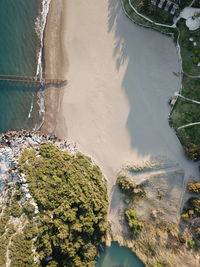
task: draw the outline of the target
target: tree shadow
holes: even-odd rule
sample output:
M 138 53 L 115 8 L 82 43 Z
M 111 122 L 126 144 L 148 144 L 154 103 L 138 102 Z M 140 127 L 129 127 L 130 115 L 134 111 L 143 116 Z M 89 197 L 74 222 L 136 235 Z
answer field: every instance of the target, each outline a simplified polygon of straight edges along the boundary
M 170 128 L 168 122 L 168 116 L 170 112 L 170 108 L 168 105 L 168 99 L 178 90 L 179 82 L 179 78 L 172 74 L 179 71 L 179 66 L 177 52 L 175 47 L 170 37 L 165 36 L 155 31 L 138 26 L 133 23 L 126 17 L 122 8 L 120 0 L 109 0 L 108 11 L 108 32 L 114 34 L 115 41 L 114 42 L 113 57 L 116 63 L 116 68 L 119 72 L 126 62 L 127 65 L 121 86 L 129 103 L 130 109 L 126 125 L 128 131 L 130 136 L 132 148 L 137 149 L 139 155 L 148 155 L 163 154 L 173 155 L 178 153 L 182 153 L 182 149 L 174 133 Z

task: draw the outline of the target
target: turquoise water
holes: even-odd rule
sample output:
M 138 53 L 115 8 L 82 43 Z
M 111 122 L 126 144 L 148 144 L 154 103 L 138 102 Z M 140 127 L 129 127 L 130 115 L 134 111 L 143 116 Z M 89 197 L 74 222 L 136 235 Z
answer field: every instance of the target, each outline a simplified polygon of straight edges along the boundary
M 0 0 L 0 75 L 34 76 L 37 74 L 38 51 L 40 48 L 40 42 L 35 30 L 35 21 L 39 14 L 39 10 L 42 0 Z M 39 88 L 35 88 L 34 85 L 21 82 L 0 81 L 0 132 L 1 132 L 11 129 L 16 129 L 18 130 L 22 128 L 31 129 L 35 124 L 39 122 L 39 107 L 37 94 Z
M 145 266 L 138 258 L 129 248 L 125 247 L 120 247 L 117 242 L 112 242 L 112 243 L 111 247 L 106 247 L 104 251 L 102 252 L 98 261 L 96 265 L 96 267 L 143 267 Z

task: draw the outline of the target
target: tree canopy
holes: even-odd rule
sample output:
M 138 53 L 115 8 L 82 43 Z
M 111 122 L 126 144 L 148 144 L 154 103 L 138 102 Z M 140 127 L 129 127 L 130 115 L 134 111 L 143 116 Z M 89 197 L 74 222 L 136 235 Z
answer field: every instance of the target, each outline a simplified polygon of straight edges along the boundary
M 106 216 L 108 207 L 107 192 L 100 169 L 92 163 L 89 158 L 80 153 L 72 155 L 65 151 L 61 151 L 56 146 L 46 143 L 32 149 L 24 151 L 19 161 L 19 166 L 20 172 L 23 172 L 28 182 L 30 192 L 34 198 L 39 208 L 38 223 L 38 232 L 36 242 L 36 248 L 39 254 L 42 266 L 86 266 L 91 267 L 95 265 L 99 245 L 103 242 L 107 228 Z

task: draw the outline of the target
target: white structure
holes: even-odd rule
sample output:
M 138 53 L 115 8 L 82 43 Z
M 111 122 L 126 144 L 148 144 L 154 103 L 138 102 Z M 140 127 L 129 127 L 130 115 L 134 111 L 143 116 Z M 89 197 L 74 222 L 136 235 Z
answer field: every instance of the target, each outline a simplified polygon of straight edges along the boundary
M 158 0 L 151 0 L 151 4 L 155 5 L 156 7 L 157 1 Z
M 164 4 L 165 0 L 160 0 L 159 4 L 158 5 L 159 8 L 162 8 L 163 4 Z
M 178 8 L 178 5 L 174 4 L 170 12 L 173 16 Z
M 186 24 L 189 29 L 189 30 L 193 31 L 199 28 L 200 28 L 200 8 L 195 8 L 188 7 L 184 8 L 180 15 L 180 17 L 184 18 L 186 20 Z
M 166 5 L 164 9 L 166 11 L 168 11 L 170 6 L 172 5 L 172 2 L 171 1 L 167 1 Z
M 199 27 L 200 29 L 200 18 L 196 18 L 190 17 L 192 18 L 188 18 L 186 21 L 186 25 L 189 29 L 189 30 L 193 31 L 198 29 Z

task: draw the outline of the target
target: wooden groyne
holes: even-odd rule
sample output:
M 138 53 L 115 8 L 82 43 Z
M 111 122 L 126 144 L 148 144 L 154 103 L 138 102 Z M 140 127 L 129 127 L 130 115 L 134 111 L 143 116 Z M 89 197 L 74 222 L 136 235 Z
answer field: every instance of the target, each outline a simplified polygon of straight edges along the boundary
M 54 87 L 59 88 L 67 84 L 67 82 L 66 80 L 56 79 L 40 79 L 36 77 L 32 76 L 26 76 L 8 75 L 0 75 L 0 81 L 6 81 L 16 83 L 20 82 L 24 83 L 25 87 L 26 85 L 29 87 L 37 87 L 35 88 L 42 87 L 46 88 L 49 87 Z

